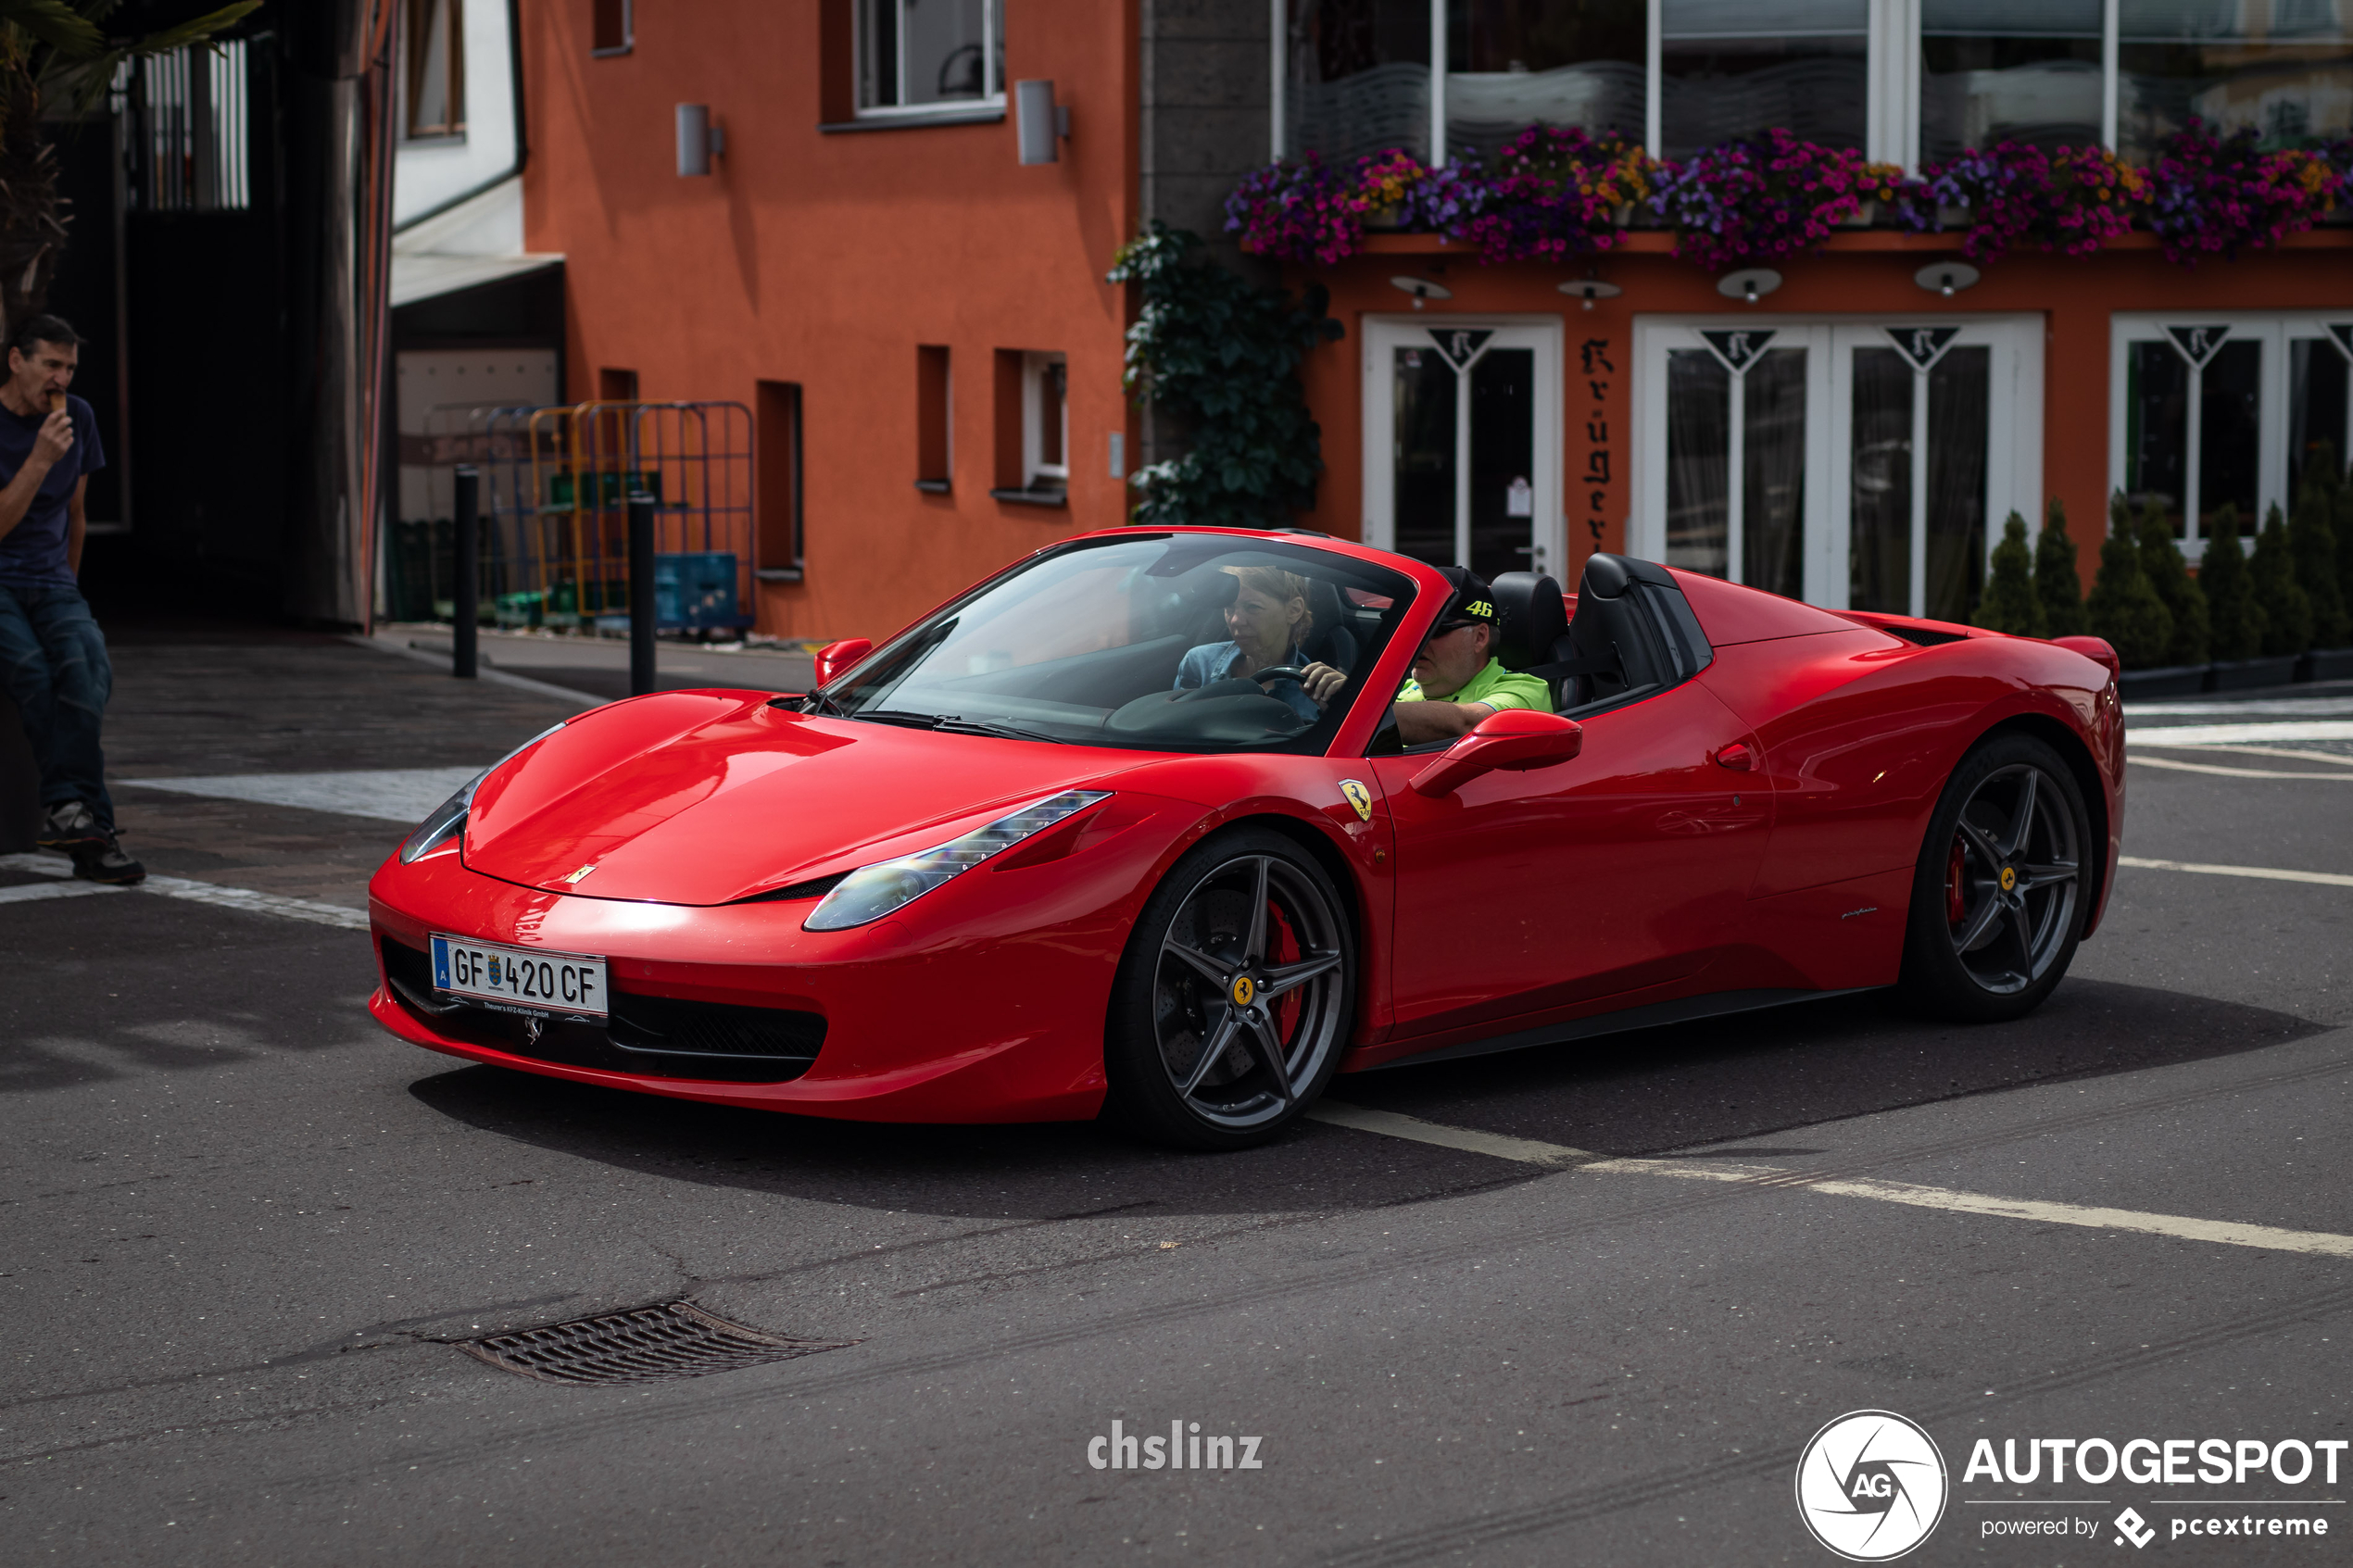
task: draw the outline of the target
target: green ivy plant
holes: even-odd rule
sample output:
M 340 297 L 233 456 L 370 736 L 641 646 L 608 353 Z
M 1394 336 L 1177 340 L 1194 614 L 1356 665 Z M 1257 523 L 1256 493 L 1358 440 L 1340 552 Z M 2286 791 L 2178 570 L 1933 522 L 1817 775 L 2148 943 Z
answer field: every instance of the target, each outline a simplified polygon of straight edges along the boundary
M 1156 221 L 1118 253 L 1107 281 L 1138 285 L 1141 307 L 1126 336 L 1124 384 L 1130 395 L 1176 418 L 1189 432 L 1190 447 L 1182 457 L 1139 469 L 1129 480 L 1136 495 L 1130 521 L 1140 526 L 1190 525 L 1271 528 L 1286 524 L 1294 511 L 1311 507 L 1322 464 L 1319 428 L 1312 417 L 1296 371 L 1309 351 L 1345 333 L 1327 313 L 1327 293 L 1316 285 L 1297 302 L 1283 291 L 1260 287 L 1211 259 L 1192 259 L 1199 237 Z

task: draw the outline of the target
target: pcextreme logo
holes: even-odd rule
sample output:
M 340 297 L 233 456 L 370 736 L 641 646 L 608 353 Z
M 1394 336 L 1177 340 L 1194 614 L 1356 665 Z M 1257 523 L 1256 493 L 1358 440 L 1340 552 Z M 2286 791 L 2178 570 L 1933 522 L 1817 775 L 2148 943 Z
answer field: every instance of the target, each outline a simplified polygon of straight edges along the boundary
M 1794 1482 L 1798 1511 L 1806 1527 L 1827 1549 L 1851 1562 L 1878 1562 L 1901 1557 L 1929 1537 L 1945 1511 L 1949 1489 L 1947 1474 L 1939 1450 L 1925 1430 L 1901 1414 L 1868 1409 L 1837 1417 L 1816 1433 L 1801 1455 Z

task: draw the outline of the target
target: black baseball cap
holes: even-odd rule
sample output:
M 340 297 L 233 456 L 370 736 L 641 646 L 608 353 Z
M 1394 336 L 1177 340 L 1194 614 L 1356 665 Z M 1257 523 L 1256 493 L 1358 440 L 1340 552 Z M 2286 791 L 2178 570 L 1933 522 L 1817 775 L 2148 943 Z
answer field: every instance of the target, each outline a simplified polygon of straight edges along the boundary
M 1492 587 L 1482 578 L 1461 566 L 1445 566 L 1438 569 L 1453 586 L 1453 596 L 1433 627 L 1433 635 L 1473 624 L 1500 625 L 1500 615 L 1495 604 Z

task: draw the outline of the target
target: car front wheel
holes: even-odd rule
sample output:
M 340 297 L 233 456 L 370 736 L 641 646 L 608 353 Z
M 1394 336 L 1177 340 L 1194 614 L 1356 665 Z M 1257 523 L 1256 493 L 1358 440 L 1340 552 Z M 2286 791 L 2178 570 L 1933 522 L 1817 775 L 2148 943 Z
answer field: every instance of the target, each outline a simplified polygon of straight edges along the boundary
M 1180 859 L 1142 910 L 1119 970 L 1106 1033 L 1107 1110 L 1141 1135 L 1177 1147 L 1208 1150 L 1237 1149 L 1264 1142 L 1302 1112 L 1328 1082 L 1348 1037 L 1355 989 L 1354 946 L 1345 904 L 1324 870 L 1294 842 L 1273 830 L 1246 827 L 1213 835 Z

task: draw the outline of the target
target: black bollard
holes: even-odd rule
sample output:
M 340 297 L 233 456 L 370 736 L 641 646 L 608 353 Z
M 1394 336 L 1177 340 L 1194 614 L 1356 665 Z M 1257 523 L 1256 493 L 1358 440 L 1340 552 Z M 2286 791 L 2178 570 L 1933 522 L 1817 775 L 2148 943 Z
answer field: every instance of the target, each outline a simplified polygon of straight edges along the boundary
M 478 527 L 478 472 L 473 467 L 461 465 L 455 469 L 455 493 L 453 678 L 476 679 L 478 660 L 477 623 L 480 570 Z
M 645 695 L 655 690 L 656 669 L 655 644 L 656 613 L 654 525 L 655 500 L 650 495 L 640 492 L 628 496 L 627 510 L 630 626 L 630 687 L 632 696 Z

